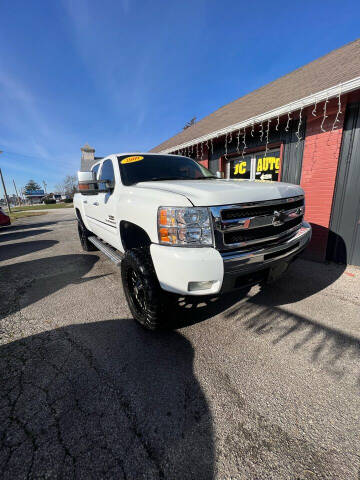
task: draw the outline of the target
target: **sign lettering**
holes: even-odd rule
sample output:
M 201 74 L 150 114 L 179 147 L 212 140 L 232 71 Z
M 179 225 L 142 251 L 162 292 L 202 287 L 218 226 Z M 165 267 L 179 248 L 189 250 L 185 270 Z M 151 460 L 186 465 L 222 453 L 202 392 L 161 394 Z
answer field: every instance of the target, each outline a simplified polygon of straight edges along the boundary
M 264 172 L 270 170 L 274 170 L 278 171 L 280 167 L 280 158 L 278 157 L 265 157 L 263 158 L 259 158 L 257 162 L 257 172 Z
M 242 174 L 246 173 L 246 161 L 242 161 L 244 162 L 237 163 L 235 166 L 234 173 L 235 175 Z

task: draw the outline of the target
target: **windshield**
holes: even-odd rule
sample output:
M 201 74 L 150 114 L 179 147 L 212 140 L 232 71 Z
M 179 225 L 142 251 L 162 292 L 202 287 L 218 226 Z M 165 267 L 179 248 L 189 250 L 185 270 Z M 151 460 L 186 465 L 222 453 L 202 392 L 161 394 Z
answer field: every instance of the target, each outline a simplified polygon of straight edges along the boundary
M 119 156 L 118 159 L 122 182 L 125 185 L 131 185 L 136 183 L 150 181 L 173 180 L 195 180 L 216 178 L 210 171 L 190 158 L 173 155 L 130 155 Z

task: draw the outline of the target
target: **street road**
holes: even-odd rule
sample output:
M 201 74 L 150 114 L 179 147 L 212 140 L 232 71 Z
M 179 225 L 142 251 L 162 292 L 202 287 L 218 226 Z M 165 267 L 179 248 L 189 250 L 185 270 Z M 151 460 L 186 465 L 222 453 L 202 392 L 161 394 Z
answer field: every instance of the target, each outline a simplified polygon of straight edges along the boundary
M 30 479 L 195 479 L 265 479 L 360 479 L 360 269 L 297 260 L 281 282 L 263 289 L 253 288 L 247 296 L 237 294 L 195 303 L 183 301 L 168 314 L 175 330 L 152 333 L 145 331 L 132 320 L 123 295 L 119 270 L 99 252 L 86 254 L 80 249 L 73 212 L 57 210 L 42 216 L 24 219 L 0 232 L 0 474 L 1 480 Z

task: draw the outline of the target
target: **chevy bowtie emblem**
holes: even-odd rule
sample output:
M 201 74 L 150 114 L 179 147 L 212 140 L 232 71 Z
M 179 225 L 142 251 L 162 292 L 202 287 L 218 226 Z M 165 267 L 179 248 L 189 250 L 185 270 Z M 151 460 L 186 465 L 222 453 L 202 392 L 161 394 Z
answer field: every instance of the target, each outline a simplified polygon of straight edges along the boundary
M 275 209 L 273 218 L 272 223 L 273 226 L 278 226 L 283 224 L 284 223 L 282 213 L 278 211 L 277 212 Z

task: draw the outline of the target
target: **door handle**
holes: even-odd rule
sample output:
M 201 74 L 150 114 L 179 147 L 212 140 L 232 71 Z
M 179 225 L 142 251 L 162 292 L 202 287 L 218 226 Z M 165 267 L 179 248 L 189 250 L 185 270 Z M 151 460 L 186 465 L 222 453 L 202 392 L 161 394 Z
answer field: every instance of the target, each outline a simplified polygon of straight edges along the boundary
M 99 206 L 99 203 L 97 202 L 93 202 L 94 207 L 95 206 Z
M 87 200 L 83 200 L 83 203 L 86 204 L 88 203 Z

